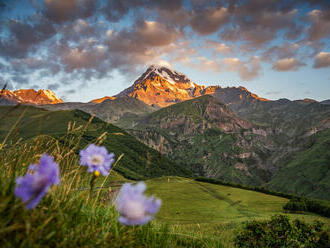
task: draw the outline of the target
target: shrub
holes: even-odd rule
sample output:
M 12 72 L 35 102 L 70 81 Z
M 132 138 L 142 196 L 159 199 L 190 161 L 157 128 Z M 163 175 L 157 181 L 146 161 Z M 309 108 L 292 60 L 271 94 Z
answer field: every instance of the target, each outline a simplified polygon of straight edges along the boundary
M 287 204 L 283 206 L 283 209 L 291 211 L 301 211 L 312 212 L 326 217 L 330 217 L 330 209 L 329 205 L 328 205 L 322 201 L 315 200 L 306 198 L 292 198 Z
M 327 232 L 323 231 L 323 223 L 319 222 L 315 222 L 311 225 L 297 219 L 291 222 L 287 216 L 281 215 L 276 215 L 271 218 L 271 220 L 261 221 L 255 221 L 247 222 L 240 233 L 235 238 L 234 242 L 236 247 L 249 248 L 255 248 L 259 247 L 266 248 L 285 248 L 298 248 L 302 247 L 317 248 L 329 247 L 329 236 Z

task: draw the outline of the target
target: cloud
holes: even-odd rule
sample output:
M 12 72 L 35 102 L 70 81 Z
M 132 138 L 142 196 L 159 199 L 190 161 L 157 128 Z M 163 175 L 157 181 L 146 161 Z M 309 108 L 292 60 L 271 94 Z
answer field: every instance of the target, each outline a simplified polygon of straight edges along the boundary
M 311 26 L 308 30 L 308 36 L 309 40 L 314 41 L 319 40 L 325 38 L 329 38 L 330 34 L 330 9 L 322 10 L 314 9 L 308 13 L 308 18 L 311 22 Z
M 314 68 L 318 68 L 329 67 L 330 65 L 330 53 L 326 52 L 320 52 L 315 58 L 314 64 L 313 66 Z
M 212 40 L 207 40 L 206 43 L 206 47 L 209 48 L 213 49 L 217 52 L 223 54 L 228 54 L 233 52 L 233 47 L 229 46 L 224 43 L 217 42 Z
M 101 36 L 103 36 L 107 29 L 107 27 L 104 23 L 98 22 L 89 22 L 85 20 L 81 19 L 78 19 L 73 22 L 62 25 L 60 29 L 57 31 L 62 35 L 62 39 L 61 37 L 62 42 L 78 42 L 89 37 L 95 39 L 101 39 Z
M 96 67 L 98 63 L 101 63 L 104 59 L 105 54 L 106 56 L 107 49 L 103 46 L 95 46 L 97 47 L 93 47 L 89 50 L 74 48 L 70 49 L 66 55 L 64 55 L 63 60 L 64 64 L 68 66 L 66 67 L 70 70 L 85 68 L 92 68 Z
M 161 11 L 164 15 L 165 12 L 169 13 L 177 10 L 181 8 L 184 0 L 119 0 L 121 1 L 115 0 L 107 0 L 105 5 L 102 9 L 103 13 L 108 20 L 112 22 L 117 22 L 127 15 L 129 12 L 133 12 L 133 15 L 137 15 L 141 12 L 149 11 L 153 12 Z M 144 16 L 146 15 L 141 14 Z
M 56 31 L 52 23 L 51 23 L 42 17 L 39 16 L 32 18 L 29 22 L 25 22 L 14 20 L 9 21 L 6 26 L 10 35 L 4 37 L 6 38 L 0 40 L 0 56 L 22 58 L 28 53 L 38 48 L 39 44 L 53 37 Z
M 10 80 L 7 79 L 1 76 L 0 77 L 0 92 L 3 89 L 12 90 L 14 88 L 13 85 Z
M 156 17 L 156 21 L 171 26 L 179 27 L 179 28 L 183 29 L 187 26 L 189 25 L 190 17 L 190 13 L 185 10 L 186 9 L 181 8 L 177 8 L 169 11 L 168 9 L 158 9 L 158 13 Z
M 50 20 L 59 23 L 73 20 L 77 18 L 87 18 L 91 16 L 95 13 L 97 6 L 98 1 L 92 0 L 44 0 L 44 7 L 43 14 Z
M 223 58 L 222 62 L 227 70 L 232 71 L 236 71 L 243 80 L 251 80 L 259 76 L 261 68 L 260 64 L 260 60 L 259 57 L 253 56 L 247 61 L 242 61 L 238 58 Z
M 192 29 L 199 33 L 201 35 L 206 35 L 211 34 L 219 30 L 219 28 L 223 25 L 228 22 L 229 18 L 229 16 L 227 8 L 221 7 L 217 7 L 219 8 L 212 8 L 203 10 L 195 11 L 193 12 L 192 17 L 190 23 Z
M 174 43 L 179 41 L 180 38 L 183 38 L 183 34 L 177 29 L 173 27 L 169 27 L 163 24 L 153 21 L 146 21 L 142 22 L 138 22 L 132 29 L 124 29 L 119 32 L 116 32 L 111 35 L 107 41 L 108 48 L 109 46 L 111 65 L 119 69 L 129 72 L 137 66 L 144 66 L 149 61 L 156 60 L 160 58 L 166 50 L 168 53 L 172 49 Z
M 166 26 L 157 22 L 151 21 L 143 21 L 145 22 L 140 22 L 130 30 L 126 29 L 112 35 L 108 41 L 109 49 L 114 52 L 142 52 L 146 51 L 150 47 L 160 47 L 169 45 L 180 37 L 180 32 L 177 30 Z
M 272 68 L 277 71 L 294 71 L 299 69 L 300 67 L 306 65 L 303 63 L 301 63 L 294 58 L 284 58 L 279 60 L 274 63 Z
M 269 91 L 264 94 L 266 95 L 279 95 L 283 93 L 282 91 Z
M 264 11 L 257 12 L 245 5 L 242 6 L 236 7 L 233 13 L 232 25 L 226 26 L 219 36 L 226 41 L 236 42 L 239 41 L 244 42 L 243 48 L 247 50 L 258 48 L 275 39 L 279 31 L 282 30 L 288 38 L 297 38 L 302 28 L 295 22 L 295 18 L 298 12 L 295 8 L 290 11 L 278 11 L 274 9 L 269 9 L 265 7 Z M 248 3 L 254 2 L 256 1 L 248 1 Z
M 20 75 L 16 74 L 12 74 L 14 75 L 11 75 L 10 80 L 16 83 L 17 86 L 17 84 L 20 85 L 28 85 L 30 83 L 30 79 L 27 77 Z
M 60 84 L 56 83 L 52 83 L 54 84 L 49 84 L 47 87 L 47 89 L 54 90 L 58 90 L 56 89 L 60 88 Z
M 328 48 L 330 11 L 329 1 L 307 0 L 272 0 L 266 1 L 254 0 L 242 1 L 230 0 L 226 1 L 212 0 L 94 0 L 23 0 L 30 5 L 31 9 L 22 11 L 18 8 L 19 0 L 1 1 L 7 5 L 0 7 L 0 17 L 3 25 L 0 25 L 0 62 L 6 61 L 0 68 L 1 73 L 20 82 L 29 81 L 23 79 L 38 73 L 39 78 L 50 77 L 78 79 L 85 82 L 90 79 L 108 77 L 117 70 L 123 75 L 128 77 L 139 72 L 146 64 L 166 60 L 173 65 L 184 65 L 204 71 L 209 70 L 218 72 L 226 69 L 237 72 L 243 79 L 250 80 L 258 76 L 261 71 L 260 60 L 273 64 L 276 71 L 296 70 L 303 65 L 300 61 L 315 58 L 314 68 L 323 67 L 328 62 L 318 54 Z M 236 56 L 241 59 L 227 58 L 221 61 L 216 55 Z M 11 12 L 18 12 L 14 16 Z
M 189 66 L 203 72 L 208 71 L 220 72 L 222 69 L 221 65 L 220 64 L 217 60 L 212 60 L 202 56 L 201 57 L 197 57 L 195 61 L 189 63 Z M 196 60 L 197 62 L 197 63 L 195 62 Z
M 294 57 L 297 53 L 301 45 L 297 43 L 290 43 L 286 42 L 280 45 L 273 46 L 264 51 L 262 57 L 263 60 L 273 62 L 271 61 L 290 57 Z

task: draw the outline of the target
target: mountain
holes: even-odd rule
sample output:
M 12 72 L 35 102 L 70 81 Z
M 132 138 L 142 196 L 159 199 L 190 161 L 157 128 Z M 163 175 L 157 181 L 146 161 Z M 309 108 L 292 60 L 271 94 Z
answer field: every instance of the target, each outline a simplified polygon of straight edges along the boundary
M 330 98 L 329 100 L 325 100 L 319 103 L 322 103 L 320 104 L 330 105 Z
M 118 125 L 122 127 L 130 127 L 136 123 L 138 119 L 139 119 L 143 116 L 159 109 L 156 107 L 150 106 L 139 100 L 131 97 L 124 96 L 124 97 L 110 99 L 110 98 L 99 102 L 93 101 L 86 103 L 72 102 L 39 106 L 50 110 L 69 110 L 78 109 L 88 113 L 94 115 L 103 120 Z
M 319 124 L 321 122 L 330 118 L 330 105 L 322 104 L 315 101 L 304 101 L 306 100 L 291 101 L 287 99 L 281 99 L 273 101 L 268 101 L 257 99 L 252 99 L 247 92 L 247 98 L 243 97 L 240 101 L 241 96 L 238 92 L 239 88 L 234 89 L 228 88 L 224 89 L 220 88 L 214 92 L 214 97 L 223 102 L 241 118 L 249 121 L 257 125 L 271 128 L 292 138 L 303 134 Z M 237 92 L 234 95 L 233 92 Z
M 1 105 L 11 105 L 20 103 L 21 104 L 41 105 L 44 104 L 56 104 L 61 103 L 64 101 L 62 99 L 58 98 L 55 94 L 55 93 L 50 90 L 39 90 L 37 91 L 33 89 L 22 89 L 13 91 L 4 89 L 0 92 L 0 97 Z
M 209 95 L 205 95 L 195 99 L 189 100 L 166 107 L 154 112 L 139 120 L 138 124 L 128 131 L 134 136 L 147 145 L 156 149 L 181 165 L 185 166 L 194 172 L 197 176 L 205 176 L 213 178 L 221 178 L 222 180 L 252 185 L 260 185 L 269 180 L 270 171 L 274 169 L 272 164 L 267 161 L 276 151 L 276 145 L 271 138 L 273 134 L 272 130 L 260 128 L 247 121 L 240 118 L 224 104 L 219 101 L 215 98 Z
M 329 124 L 328 128 L 314 134 L 305 144 L 305 148 L 294 154 L 282 168 L 275 174 L 266 186 L 276 191 L 286 192 L 317 198 L 330 200 L 330 126 Z
M 92 100 L 91 102 L 96 103 L 101 103 L 107 100 L 115 100 L 116 98 L 117 97 L 110 96 L 107 96 L 97 99 Z
M 137 125 L 133 126 L 128 131 L 142 142 L 166 155 L 179 164 L 193 171 L 195 175 L 216 178 L 226 181 L 249 185 L 266 186 L 274 190 L 288 192 L 320 198 L 329 199 L 330 185 L 326 182 L 330 181 L 329 166 L 330 118 L 327 118 L 330 108 L 315 102 L 308 103 L 298 101 L 294 102 L 282 100 L 273 104 L 278 107 L 271 110 L 275 113 L 268 114 L 268 119 L 282 112 L 279 120 L 269 120 L 269 122 L 283 122 L 283 126 L 261 125 L 243 119 L 230 109 L 230 105 L 221 103 L 215 96 L 206 95 L 169 106 L 145 116 L 139 120 Z M 252 97 L 247 92 L 246 96 L 250 107 L 268 102 Z M 295 125 L 297 132 L 291 133 Z M 295 179 L 295 175 L 303 175 Z M 237 90 L 242 93 L 242 88 Z M 234 97 L 231 101 L 235 104 Z M 287 116 L 288 120 L 283 119 Z
M 328 101 L 318 102 L 312 99 L 297 100 L 293 101 L 286 99 L 270 100 L 257 96 L 243 87 L 229 87 L 211 86 L 207 87 L 194 83 L 185 75 L 167 67 L 153 65 L 135 81 L 133 85 L 115 96 L 108 96 L 94 100 L 88 103 L 67 103 L 39 105 L 37 106 L 61 113 L 66 113 L 57 110 L 71 110 L 78 109 L 96 116 L 105 121 L 113 123 L 124 129 L 141 142 L 165 155 L 172 160 L 181 168 L 185 168 L 193 172 L 197 176 L 205 176 L 243 184 L 265 186 L 275 190 L 295 193 L 308 196 L 329 199 L 330 186 L 325 182 L 330 181 L 328 165 L 330 160 L 328 152 L 330 139 L 330 105 Z M 0 98 L 0 104 L 5 105 L 12 104 L 10 98 Z M 299 178 L 294 177 L 299 174 Z
M 94 118 L 89 124 L 90 115 L 80 110 L 50 111 L 32 106 L 21 106 L 14 107 L 10 106 L 0 106 L 0 113 L 6 113 L 0 120 L 0 139 L 2 142 L 16 123 L 15 132 L 10 135 L 6 143 L 2 145 L 7 147 L 21 139 L 25 142 L 40 136 L 54 137 L 57 141 L 52 145 L 63 145 L 72 146 L 72 143 L 67 142 L 66 138 L 72 135 L 81 134 L 80 150 L 88 144 L 96 142 L 100 136 L 104 137 L 102 145 L 106 147 L 109 151 L 114 152 L 117 158 L 122 154 L 124 154 L 123 158 L 115 169 L 126 177 L 137 180 L 166 175 L 174 175 L 191 176 L 189 170 L 179 166 L 169 159 L 138 141 L 132 136 L 123 130 L 115 126 L 103 121 L 98 118 Z M 68 132 L 68 125 L 75 128 L 78 132 Z M 82 131 L 89 122 L 88 128 L 84 133 Z M 18 123 L 15 122 L 20 119 Z
M 217 92 L 221 98 L 225 95 L 226 101 L 223 101 L 224 103 L 236 101 L 270 101 L 264 98 L 261 98 L 242 87 L 236 88 L 235 87 L 229 88 L 222 88 L 219 86 L 209 86 L 199 85 L 190 80 L 187 76 L 168 67 L 155 65 L 151 65 L 132 85 L 115 96 L 116 98 L 125 96 L 129 96 L 140 100 L 149 105 L 155 105 L 161 107 L 165 107 L 180 102 L 198 97 L 204 95 L 213 95 Z M 103 100 L 102 98 L 93 100 L 95 102 L 99 102 Z
M 119 93 L 115 97 L 129 96 L 140 100 L 149 105 L 155 105 L 160 107 L 164 107 L 203 95 L 212 93 L 216 87 L 207 88 L 196 84 L 183 74 L 167 67 L 162 66 L 152 65 L 136 80 L 132 86 Z

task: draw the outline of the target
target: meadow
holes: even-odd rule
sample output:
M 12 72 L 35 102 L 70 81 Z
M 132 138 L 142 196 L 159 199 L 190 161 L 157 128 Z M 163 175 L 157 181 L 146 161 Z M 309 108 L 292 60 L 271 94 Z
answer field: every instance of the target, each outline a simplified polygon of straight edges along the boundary
M 26 133 L 26 137 L 17 137 L 18 129 L 10 128 L 7 136 L 2 133 L 3 141 L 0 150 L 0 200 L 0 233 L 1 247 L 186 247 L 234 247 L 233 239 L 242 229 L 244 222 L 254 220 L 265 220 L 277 214 L 283 214 L 288 216 L 292 219 L 300 219 L 310 223 L 317 220 L 325 223 L 325 230 L 330 231 L 330 219 L 309 213 L 286 213 L 283 209 L 288 199 L 249 190 L 197 181 L 189 177 L 168 175 L 161 176 L 163 166 L 156 167 L 152 172 L 153 162 L 145 160 L 148 165 L 147 169 L 136 168 L 130 175 L 138 174 L 142 178 L 143 172 L 148 171 L 144 176 L 147 187 L 147 194 L 159 197 L 163 201 L 159 212 L 151 223 L 143 226 L 125 226 L 118 222 L 118 214 L 113 204 L 118 191 L 124 182 L 137 182 L 131 176 L 130 180 L 122 174 L 126 161 L 133 163 L 134 156 L 129 160 L 125 160 L 125 151 L 121 153 L 119 143 L 115 138 L 124 136 L 110 133 L 93 136 L 88 142 L 84 133 L 90 124 L 93 129 L 97 125 L 90 120 L 80 125 L 73 123 L 66 127 L 65 134 L 61 136 L 56 132 L 56 137 L 39 133 Z M 27 210 L 22 202 L 14 194 L 15 182 L 16 178 L 25 174 L 28 170 L 28 164 L 37 163 L 43 153 L 53 156 L 60 167 L 61 181 L 60 185 L 52 187 L 50 191 L 38 205 L 35 209 Z M 106 177 L 100 176 L 96 178 L 92 190 L 90 184 L 93 177 L 79 162 L 79 150 L 89 143 L 105 144 L 108 150 L 116 149 L 116 161 L 113 165 L 110 175 Z M 27 126 L 31 131 L 34 123 L 26 121 L 26 124 L 20 123 L 20 133 Z M 16 120 L 24 120 L 22 111 Z M 154 161 L 166 161 L 155 157 Z M 11 127 L 19 126 L 14 121 Z M 53 129 L 59 127 L 48 126 Z M 44 128 L 38 130 L 48 130 Z

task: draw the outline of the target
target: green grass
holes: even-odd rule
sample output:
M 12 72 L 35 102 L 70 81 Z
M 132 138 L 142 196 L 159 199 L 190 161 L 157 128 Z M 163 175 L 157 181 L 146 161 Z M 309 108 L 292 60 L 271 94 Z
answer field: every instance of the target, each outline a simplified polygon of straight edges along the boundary
M 116 157 L 125 154 L 120 163 L 115 169 L 128 178 L 139 180 L 164 175 L 180 175 L 185 176 L 191 174 L 188 170 L 177 165 L 165 156 L 161 156 L 157 151 L 150 148 L 140 142 L 123 130 L 115 126 L 105 122 L 95 117 L 89 124 L 91 116 L 88 114 L 79 110 L 67 111 L 49 111 L 32 107 L 21 106 L 17 108 L 9 107 L 0 107 L 0 113 L 5 116 L 0 116 L 0 143 L 4 143 L 6 136 L 9 136 L 4 145 L 10 145 L 20 139 L 28 140 L 39 135 L 47 135 L 55 138 L 61 143 L 63 143 L 63 138 L 67 135 L 81 135 L 81 139 L 79 144 L 79 148 L 85 147 L 88 143 L 99 142 L 100 135 L 104 146 L 110 151 L 115 153 Z M 71 127 L 71 134 L 68 134 L 68 128 L 69 122 Z M 75 144 L 67 144 L 65 145 L 75 146 Z
M 190 237 L 185 234 L 179 233 L 175 227 L 171 227 L 163 223 L 153 223 L 140 227 L 126 227 L 117 222 L 118 214 L 113 205 L 116 193 L 122 183 L 129 181 L 113 170 L 107 178 L 101 176 L 96 179 L 95 185 L 92 191 L 89 186 L 92 177 L 91 173 L 87 173 L 85 167 L 79 165 L 79 157 L 75 151 L 66 156 L 73 149 L 63 144 L 77 143 L 79 138 L 75 136 L 67 136 L 62 144 L 50 136 L 38 136 L 27 141 L 20 142 L 10 147 L 0 148 L 0 168 L 2 172 L 0 176 L 0 247 L 188 247 L 222 247 L 219 241 L 196 236 Z M 19 199 L 14 196 L 15 179 L 19 176 L 26 174 L 29 164 L 38 162 L 40 155 L 45 152 L 53 156 L 60 165 L 61 185 L 53 187 L 35 209 L 28 211 Z
M 282 208 L 288 200 L 283 198 L 247 190 L 195 181 L 184 177 L 170 176 L 156 177 L 162 174 L 171 174 L 160 168 L 172 169 L 171 164 L 166 164 L 166 160 L 161 160 L 158 153 L 151 149 L 146 151 L 154 152 L 157 156 L 142 160 L 137 154 L 144 152 L 148 149 L 129 135 L 110 135 L 122 130 L 96 119 L 91 122 L 88 129 L 83 131 L 90 116 L 80 111 L 49 112 L 28 107 L 27 113 L 15 129 L 15 122 L 25 110 L 21 109 L 16 113 L 11 112 L 11 117 L 0 121 L 1 139 L 10 134 L 8 141 L 0 150 L 0 231 L 0 247 L 170 247 L 232 247 L 235 234 L 241 229 L 243 222 L 254 219 L 268 219 L 275 214 L 283 213 L 293 218 L 305 219 L 308 223 L 318 219 L 327 224 L 325 228 L 330 229 L 330 219 L 307 213 L 295 214 L 284 213 Z M 130 180 L 121 175 L 125 167 L 141 178 L 150 178 L 146 182 L 148 186 L 147 194 L 154 195 L 162 199 L 163 204 L 154 221 L 144 227 L 126 227 L 117 222 L 118 214 L 113 205 L 113 201 L 121 184 Z M 39 162 L 40 155 L 45 152 L 53 156 L 60 166 L 61 174 L 61 184 L 53 188 L 34 210 L 27 211 L 21 201 L 14 196 L 15 178 L 26 173 L 28 164 Z M 97 177 L 93 191 L 89 187 L 92 175 L 86 172 L 86 168 L 79 165 L 78 151 L 88 143 L 95 142 L 106 145 L 109 150 L 113 149 L 117 155 L 124 154 L 123 158 L 115 164 L 115 170 L 107 178 Z M 133 170 L 130 166 L 149 163 L 150 171 L 157 171 L 152 175 L 146 168 Z M 67 128 L 68 121 L 74 117 L 77 126 L 82 125 L 82 129 Z M 97 138 L 105 131 L 109 132 L 108 138 Z M 59 117 L 61 123 L 54 125 Z
M 231 187 L 199 182 L 189 179 L 174 177 L 165 177 L 147 181 L 150 192 L 157 194 L 164 200 L 164 205 L 160 213 L 159 218 L 166 222 L 178 224 L 205 223 L 221 223 L 231 221 L 244 221 L 250 218 L 260 218 L 269 216 L 277 213 L 282 212 L 282 206 L 288 201 L 287 199 L 246 190 Z
M 327 129 L 318 133 L 313 137 L 311 143 L 307 149 L 295 155 L 272 179 L 269 184 L 269 188 L 279 191 L 289 192 L 315 198 L 330 200 L 330 129 Z
M 180 177 L 163 177 L 151 179 L 146 181 L 148 187 L 147 194 L 154 195 L 162 199 L 163 204 L 155 220 L 149 225 L 142 227 L 126 227 L 117 222 L 117 214 L 112 204 L 117 191 L 123 182 L 129 181 L 114 171 L 108 178 L 98 177 L 92 195 L 88 187 L 92 175 L 86 172 L 86 168 L 79 165 L 79 158 L 75 153 L 65 156 L 70 149 L 49 136 L 39 136 L 28 141 L 19 143 L 12 147 L 0 150 L 1 171 L 0 184 L 0 239 L 5 240 L 4 247 L 96 247 L 100 246 L 123 247 L 232 247 L 235 234 L 241 227 L 243 222 L 252 219 L 266 219 L 277 213 L 282 213 L 282 206 L 286 203 L 287 199 L 246 190 L 200 182 Z M 21 203 L 13 194 L 14 180 L 17 176 L 25 174 L 29 163 L 35 163 L 43 152 L 53 155 L 60 165 L 62 184 L 53 188 L 35 210 L 27 211 Z M 309 222 L 315 220 L 321 220 L 329 226 L 329 220 L 315 215 L 289 215 L 293 217 L 303 218 Z M 77 137 L 67 136 L 67 143 L 76 141 Z
M 275 214 L 284 213 L 283 207 L 289 200 L 285 198 L 279 197 L 258 192 L 214 184 L 199 182 L 191 179 L 176 177 L 163 177 L 147 180 L 148 192 L 155 194 L 163 199 L 164 203 L 159 215 L 160 220 L 168 223 L 177 224 L 201 224 L 237 222 L 245 221 L 251 219 L 266 218 Z M 310 220 L 315 219 L 323 220 L 330 225 L 330 219 L 311 214 L 304 214 L 303 217 Z M 293 216 L 301 216 L 303 215 L 289 214 Z
M 173 225 L 183 232 L 192 234 L 197 233 L 205 238 L 211 239 L 217 237 L 221 240 L 225 247 L 233 247 L 232 241 L 235 235 L 241 228 L 244 222 L 252 220 L 262 220 L 269 219 L 276 214 L 283 214 L 288 216 L 292 219 L 297 218 L 310 223 L 316 220 L 325 223 L 327 230 L 330 231 L 330 219 L 316 215 L 307 213 L 299 214 L 287 213 L 283 211 L 283 207 L 289 200 L 285 198 L 270 195 L 253 191 L 218 185 L 207 183 L 198 182 L 191 179 L 176 177 L 164 177 L 147 180 L 148 192 L 158 196 L 162 199 L 163 205 L 158 215 L 157 221 Z

